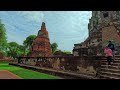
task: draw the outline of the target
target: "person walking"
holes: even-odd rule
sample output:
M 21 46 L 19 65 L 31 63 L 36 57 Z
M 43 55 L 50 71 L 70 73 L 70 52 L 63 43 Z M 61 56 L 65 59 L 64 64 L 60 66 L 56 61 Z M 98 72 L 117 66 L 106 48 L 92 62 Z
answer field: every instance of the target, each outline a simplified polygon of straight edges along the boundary
M 114 45 L 110 40 L 108 46 L 112 51 L 113 55 L 113 62 L 115 59 L 115 46 Z
M 110 49 L 107 45 L 104 50 L 105 56 L 107 59 L 108 65 L 111 65 L 113 54 L 111 49 Z

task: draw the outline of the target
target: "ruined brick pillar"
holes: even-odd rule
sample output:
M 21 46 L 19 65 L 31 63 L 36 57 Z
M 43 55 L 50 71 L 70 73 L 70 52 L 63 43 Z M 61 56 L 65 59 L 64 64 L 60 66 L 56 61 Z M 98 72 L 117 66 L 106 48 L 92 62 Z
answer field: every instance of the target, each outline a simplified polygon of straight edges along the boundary
M 41 28 L 38 32 L 38 34 L 34 41 L 33 40 L 32 47 L 30 49 L 30 56 L 35 57 L 48 57 L 52 55 L 51 47 L 49 38 L 48 31 L 47 32 L 45 24 L 43 21 L 42 24 Z

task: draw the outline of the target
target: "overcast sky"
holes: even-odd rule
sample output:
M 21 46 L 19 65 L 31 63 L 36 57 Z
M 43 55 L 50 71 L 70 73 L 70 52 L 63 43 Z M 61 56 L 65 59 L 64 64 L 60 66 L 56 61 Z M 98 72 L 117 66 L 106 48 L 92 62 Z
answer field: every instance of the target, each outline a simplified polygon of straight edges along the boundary
M 0 11 L 0 18 L 5 25 L 7 34 L 7 38 L 9 42 L 13 41 L 17 42 L 17 43 L 22 45 L 24 40 L 25 40 L 27 36 L 32 35 L 37 35 L 37 34 L 41 27 L 41 23 L 44 22 L 46 23 L 46 27 L 48 32 L 49 32 L 49 36 L 50 40 L 51 43 L 56 42 L 58 45 L 58 49 L 64 50 L 73 52 L 72 51 L 73 48 L 75 43 L 79 43 L 85 40 L 88 36 L 88 23 L 92 12 L 88 11 Z

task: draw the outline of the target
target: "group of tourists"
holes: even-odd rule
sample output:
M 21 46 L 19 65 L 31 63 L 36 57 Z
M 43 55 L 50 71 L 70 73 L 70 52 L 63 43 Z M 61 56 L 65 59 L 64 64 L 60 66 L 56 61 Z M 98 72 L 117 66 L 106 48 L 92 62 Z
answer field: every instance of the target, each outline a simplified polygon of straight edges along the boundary
M 107 59 L 108 64 L 109 66 L 113 63 L 115 54 L 115 48 L 114 44 L 110 41 L 109 40 L 109 44 L 105 47 L 104 52 Z

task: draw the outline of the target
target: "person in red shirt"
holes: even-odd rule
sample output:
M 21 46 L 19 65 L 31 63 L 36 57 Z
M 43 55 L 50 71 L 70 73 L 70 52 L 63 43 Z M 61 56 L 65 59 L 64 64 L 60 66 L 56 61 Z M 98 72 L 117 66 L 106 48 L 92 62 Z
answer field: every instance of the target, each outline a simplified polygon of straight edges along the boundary
M 110 49 L 107 45 L 104 50 L 105 56 L 107 59 L 108 65 L 111 65 L 113 54 L 111 49 Z

